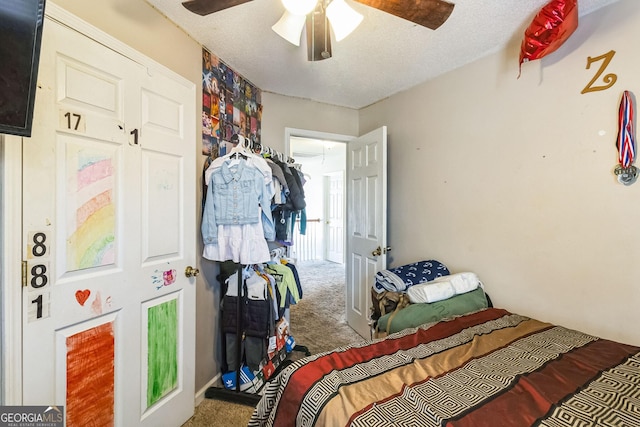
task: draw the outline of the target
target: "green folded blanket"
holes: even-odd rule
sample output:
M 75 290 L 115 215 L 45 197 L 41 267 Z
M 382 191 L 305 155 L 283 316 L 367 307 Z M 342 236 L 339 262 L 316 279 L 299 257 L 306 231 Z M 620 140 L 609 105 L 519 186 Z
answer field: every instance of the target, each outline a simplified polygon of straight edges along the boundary
M 452 297 L 448 299 L 431 303 L 421 303 L 411 304 L 396 313 L 391 322 L 391 327 L 388 333 L 390 334 L 411 327 L 416 327 L 425 323 L 435 322 L 448 317 L 459 315 L 479 310 L 488 307 L 487 300 L 483 289 L 479 287 L 475 290 L 470 292 Z M 383 331 L 387 331 L 387 323 L 393 312 L 380 317 L 378 321 L 378 330 Z

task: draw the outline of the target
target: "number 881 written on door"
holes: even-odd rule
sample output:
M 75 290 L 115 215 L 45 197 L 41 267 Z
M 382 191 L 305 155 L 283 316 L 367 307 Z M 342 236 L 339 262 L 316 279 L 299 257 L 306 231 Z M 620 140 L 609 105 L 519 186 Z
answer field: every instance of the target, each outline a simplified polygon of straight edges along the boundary
M 50 250 L 47 233 L 39 231 L 29 233 L 27 247 L 27 256 L 25 276 L 29 295 L 28 299 L 29 303 L 27 314 L 29 322 L 49 317 L 50 288 L 49 263 L 49 254 Z

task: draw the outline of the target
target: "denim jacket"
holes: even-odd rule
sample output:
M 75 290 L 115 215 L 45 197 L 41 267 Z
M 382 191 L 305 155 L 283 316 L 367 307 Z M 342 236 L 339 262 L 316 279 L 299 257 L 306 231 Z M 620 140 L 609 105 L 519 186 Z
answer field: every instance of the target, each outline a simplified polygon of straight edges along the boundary
M 269 190 L 266 186 L 262 172 L 255 167 L 247 167 L 246 162 L 240 161 L 236 164 L 231 165 L 230 162 L 225 162 L 211 174 L 203 215 L 201 230 L 205 244 L 216 244 L 218 239 L 218 225 L 240 225 L 251 224 L 262 221 L 264 229 L 268 234 L 269 227 L 273 228 L 273 221 L 270 209 Z

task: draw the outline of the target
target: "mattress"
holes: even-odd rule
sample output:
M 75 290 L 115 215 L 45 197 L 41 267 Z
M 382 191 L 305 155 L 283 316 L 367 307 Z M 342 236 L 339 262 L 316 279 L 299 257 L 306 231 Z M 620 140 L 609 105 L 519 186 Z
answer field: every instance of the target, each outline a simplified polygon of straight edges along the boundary
M 612 341 L 496 308 L 487 309 L 401 331 L 379 340 L 306 357 L 293 363 L 268 383 L 248 426 L 477 426 L 640 426 L 640 348 Z

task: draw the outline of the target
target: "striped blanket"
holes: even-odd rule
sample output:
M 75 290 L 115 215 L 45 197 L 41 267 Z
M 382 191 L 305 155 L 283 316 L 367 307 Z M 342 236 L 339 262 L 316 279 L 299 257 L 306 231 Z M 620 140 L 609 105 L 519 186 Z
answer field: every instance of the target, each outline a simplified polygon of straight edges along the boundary
M 262 397 L 248 426 L 467 426 L 472 427 L 521 426 L 640 426 L 640 348 L 603 339 L 494 308 L 490 308 L 452 319 L 401 331 L 384 339 L 367 344 L 345 347 L 295 361 L 265 386 Z

